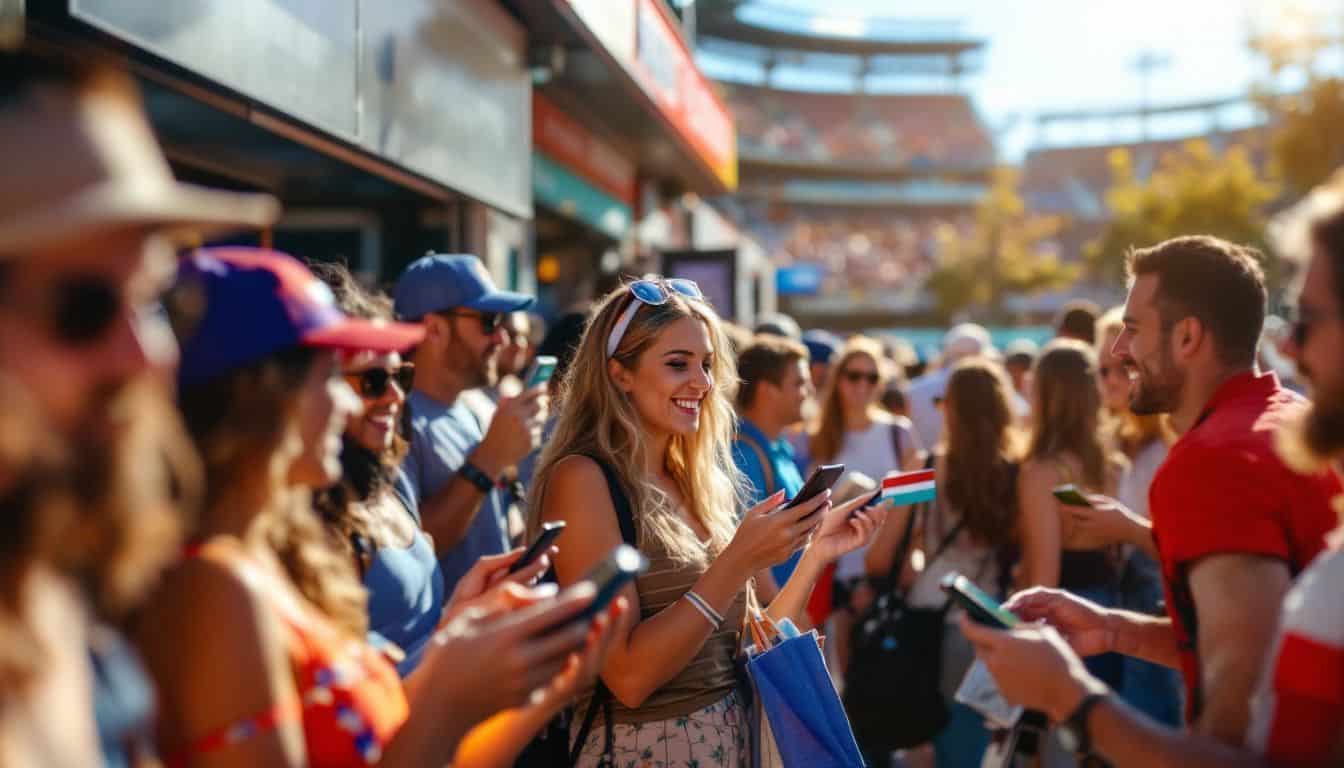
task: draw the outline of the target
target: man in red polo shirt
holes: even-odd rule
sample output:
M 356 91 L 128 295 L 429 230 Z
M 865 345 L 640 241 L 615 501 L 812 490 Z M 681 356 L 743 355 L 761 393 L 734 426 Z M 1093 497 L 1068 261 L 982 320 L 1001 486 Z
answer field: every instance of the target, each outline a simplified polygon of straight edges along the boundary
M 1281 388 L 1273 374 L 1257 374 L 1253 363 L 1267 300 L 1262 273 L 1252 252 L 1212 237 L 1185 237 L 1132 253 L 1129 264 L 1134 278 L 1115 352 L 1132 372 L 1131 408 L 1140 413 L 1167 412 L 1182 435 L 1149 490 L 1153 530 L 1166 582 L 1169 619 L 1103 609 L 1055 590 L 1033 590 L 1015 598 L 1008 607 L 1027 620 L 1043 619 L 1054 628 L 1006 634 L 966 625 L 965 630 L 1009 697 L 1044 708 L 1072 743 L 1085 751 L 1093 746 L 1119 765 L 1194 764 L 1207 757 L 1212 765 L 1235 759 L 1246 735 L 1250 700 L 1277 629 L 1280 606 L 1293 578 L 1325 547 L 1325 534 L 1338 524 L 1329 502 L 1341 489 L 1331 473 L 1298 474 L 1284 464 L 1274 449 L 1276 431 L 1300 417 L 1306 402 Z M 1165 731 L 1133 714 L 1081 669 L 1054 630 L 1063 634 L 1078 653 L 1120 652 L 1180 668 L 1185 678 L 1191 735 Z M 1018 684 L 1031 674 L 1029 690 Z

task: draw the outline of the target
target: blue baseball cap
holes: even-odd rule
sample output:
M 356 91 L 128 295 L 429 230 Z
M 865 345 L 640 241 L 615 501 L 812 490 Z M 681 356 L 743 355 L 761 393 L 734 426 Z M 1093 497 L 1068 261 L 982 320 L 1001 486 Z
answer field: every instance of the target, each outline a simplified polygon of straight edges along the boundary
M 459 308 L 491 313 L 508 313 L 527 309 L 535 305 L 535 298 L 519 293 L 498 290 L 486 268 L 476 256 L 464 254 L 436 254 L 432 252 L 410 264 L 399 278 L 394 291 L 395 310 L 398 317 L 405 320 L 418 320 L 430 313 Z
M 815 363 L 825 364 L 829 363 L 831 358 L 843 343 L 838 337 L 824 330 L 814 329 L 802 333 L 802 342 L 807 347 L 811 361 Z
M 411 348 L 422 341 L 426 330 L 422 325 L 350 318 L 339 311 L 329 287 L 295 258 L 273 250 L 243 247 L 200 248 L 181 261 L 172 301 L 181 307 L 185 326 L 178 375 L 180 384 L 202 383 L 286 348 L 301 346 L 348 352 L 393 352 Z

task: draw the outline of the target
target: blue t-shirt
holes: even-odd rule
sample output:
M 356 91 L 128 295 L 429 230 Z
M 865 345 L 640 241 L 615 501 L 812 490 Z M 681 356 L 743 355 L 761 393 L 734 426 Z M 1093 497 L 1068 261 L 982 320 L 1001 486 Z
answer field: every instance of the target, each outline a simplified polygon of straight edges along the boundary
M 461 399 L 451 405 L 444 404 L 418 391 L 413 391 L 408 398 L 411 429 L 411 444 L 402 468 L 405 478 L 401 491 L 417 507 L 444 487 L 455 475 L 484 437 L 482 426 Z M 503 491 L 496 489 L 486 494 L 462 541 L 440 559 L 445 589 L 450 593 L 465 574 L 482 556 L 501 554 L 509 550 L 507 511 Z
M 91 629 L 90 661 L 92 673 L 94 714 L 104 763 L 107 768 L 130 768 L 133 762 L 131 749 L 134 744 L 152 744 L 152 726 L 155 709 L 154 689 L 135 651 L 116 631 L 104 626 L 96 626 Z
M 782 488 L 790 499 L 801 490 L 804 482 L 794 460 L 794 452 L 788 441 L 782 437 L 770 442 L 761 430 L 744 417 L 738 424 L 738 436 L 733 445 L 733 455 L 736 466 L 749 480 L 748 504 L 752 506 Z M 792 573 L 801 557 L 800 551 L 784 562 L 772 567 L 771 571 L 777 583 L 782 586 Z M 771 466 L 774 485 L 767 488 L 767 475 L 763 468 L 759 457 L 763 453 Z
M 369 628 L 371 633 L 396 645 L 405 652 L 405 657 L 396 667 L 403 678 L 418 666 L 428 642 L 437 627 L 446 598 L 444 579 L 432 545 L 420 526 L 414 508 L 407 506 L 416 524 L 414 537 L 409 547 L 377 547 L 363 579 L 368 592 Z M 398 487 L 404 487 L 404 478 L 398 472 Z

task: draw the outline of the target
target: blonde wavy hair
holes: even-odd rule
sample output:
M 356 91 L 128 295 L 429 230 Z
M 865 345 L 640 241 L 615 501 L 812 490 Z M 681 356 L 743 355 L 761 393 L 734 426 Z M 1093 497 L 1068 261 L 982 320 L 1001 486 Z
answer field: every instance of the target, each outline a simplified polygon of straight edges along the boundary
M 810 447 L 814 461 L 824 463 L 832 460 L 842 451 L 845 431 L 843 406 L 840 399 L 839 380 L 849 361 L 859 356 L 867 356 L 872 360 L 879 375 L 879 380 L 873 390 L 875 394 L 884 391 L 890 369 L 883 364 L 885 359 L 881 343 L 870 337 L 857 335 L 849 338 L 839 353 L 821 400 L 821 407 L 816 426 L 811 435 Z M 869 415 L 874 421 L 883 420 L 883 410 L 875 399 L 869 406 Z
M 546 488 L 558 461 L 575 454 L 592 456 L 611 466 L 631 502 L 641 550 L 657 541 L 676 563 L 704 566 L 727 546 L 735 531 L 736 510 L 745 498 L 742 479 L 730 454 L 736 425 L 731 396 L 738 382 L 731 344 L 715 311 L 706 303 L 673 294 L 663 306 L 640 305 L 611 359 L 628 370 L 637 370 L 643 355 L 667 327 L 686 317 L 702 322 L 709 333 L 712 349 L 710 373 L 714 382 L 701 405 L 699 430 L 690 435 L 674 435 L 667 451 L 666 468 L 686 504 L 688 514 L 711 534 L 707 548 L 678 516 L 670 498 L 645 473 L 645 455 L 649 449 L 639 415 L 632 401 L 618 388 L 609 373 L 606 350 L 609 334 L 633 297 L 624 285 L 599 300 L 572 362 L 560 384 L 557 396 L 558 421 L 541 457 L 531 493 L 528 537 L 536 537 Z
M 1048 461 L 1071 453 L 1081 463 L 1082 476 L 1075 481 L 1088 489 L 1105 490 L 1108 467 L 1117 457 L 1109 456 L 1101 423 L 1102 407 L 1095 352 L 1092 346 L 1076 340 L 1056 339 L 1047 345 L 1033 366 L 1034 407 L 1029 449 L 1029 458 Z

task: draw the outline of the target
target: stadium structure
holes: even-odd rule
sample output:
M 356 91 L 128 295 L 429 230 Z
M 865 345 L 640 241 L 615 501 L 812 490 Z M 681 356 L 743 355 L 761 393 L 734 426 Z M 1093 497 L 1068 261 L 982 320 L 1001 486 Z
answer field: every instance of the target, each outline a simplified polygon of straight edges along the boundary
M 978 70 L 985 42 L 963 34 L 958 22 L 845 17 L 813 12 L 772 0 L 698 0 L 695 19 L 697 62 L 716 82 L 736 121 L 740 183 L 736 195 L 720 201 L 760 242 L 776 266 L 780 307 L 805 322 L 841 330 L 870 328 L 917 320 L 932 308 L 920 287 L 936 262 L 940 238 L 947 229 L 969 229 L 974 207 L 985 193 L 996 156 L 992 137 L 962 89 L 963 78 Z

